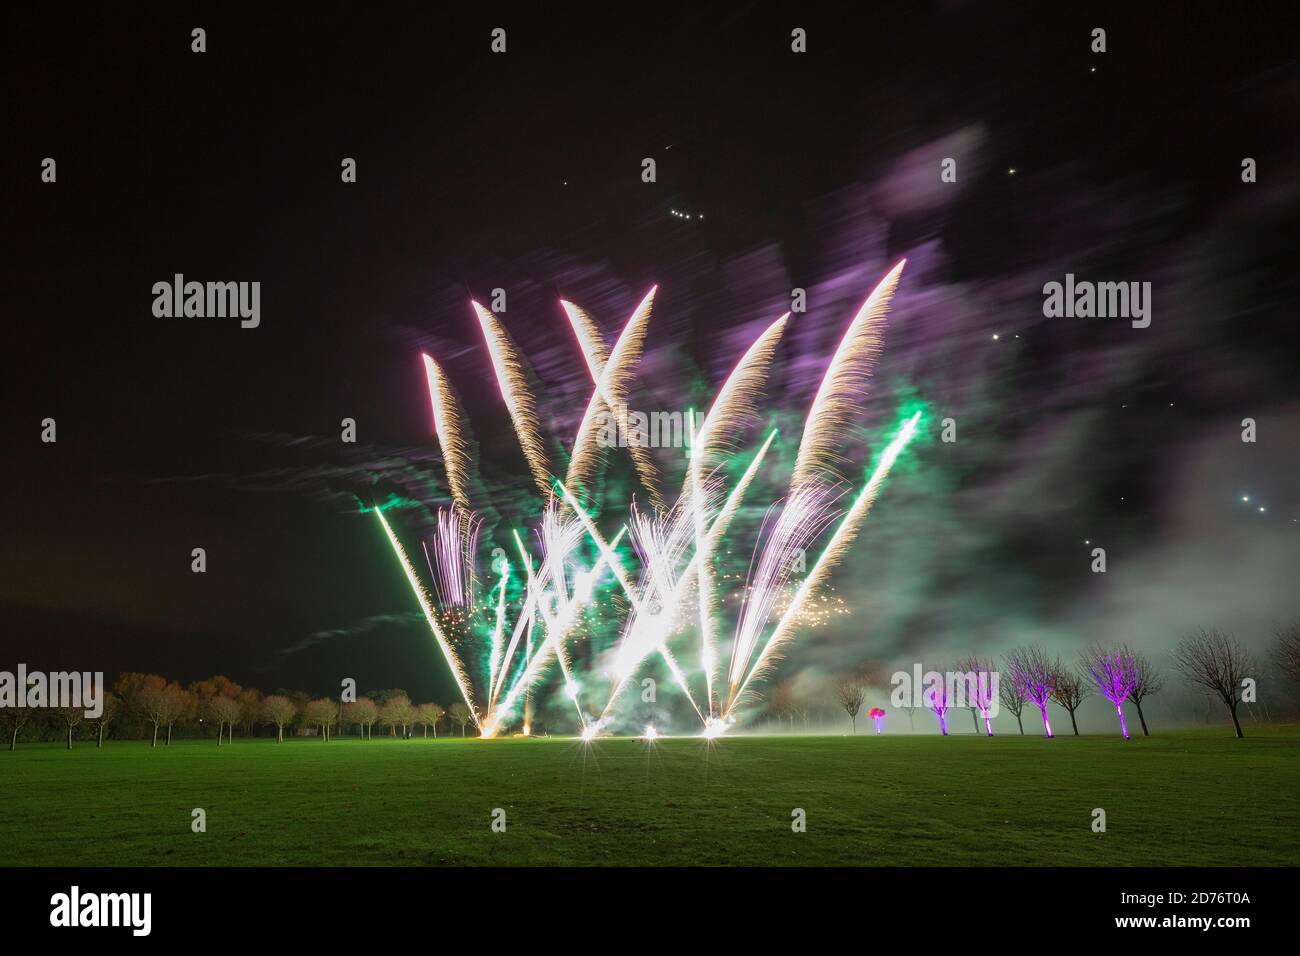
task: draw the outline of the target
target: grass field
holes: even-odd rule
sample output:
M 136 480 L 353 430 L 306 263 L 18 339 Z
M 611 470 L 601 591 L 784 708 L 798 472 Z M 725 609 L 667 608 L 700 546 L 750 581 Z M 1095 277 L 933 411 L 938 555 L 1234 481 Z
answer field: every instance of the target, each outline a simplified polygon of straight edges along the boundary
M 28 745 L 0 754 L 0 865 L 538 865 L 807 864 L 1268 865 L 1300 863 L 1300 730 L 1291 726 L 1233 740 L 1228 729 L 1165 734 L 1147 739 L 936 736 L 723 738 L 710 748 L 700 739 L 662 739 L 651 749 L 637 740 L 599 740 L 589 747 L 568 739 L 437 740 L 242 740 L 218 748 L 214 742 L 182 742 L 152 750 L 142 741 L 111 741 L 102 751 L 83 743 L 70 753 L 53 745 Z M 191 832 L 191 810 L 200 807 L 207 813 L 207 833 Z M 791 832 L 792 809 L 806 810 L 807 833 Z M 506 833 L 490 831 L 493 808 L 506 810 Z M 1106 809 L 1107 833 L 1092 832 L 1092 811 Z

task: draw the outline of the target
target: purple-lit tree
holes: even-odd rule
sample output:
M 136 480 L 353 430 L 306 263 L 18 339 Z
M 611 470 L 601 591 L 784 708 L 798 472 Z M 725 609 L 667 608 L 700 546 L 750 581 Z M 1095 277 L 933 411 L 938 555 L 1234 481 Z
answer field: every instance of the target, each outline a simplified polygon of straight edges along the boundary
M 963 675 L 966 704 L 972 709 L 972 713 L 978 712 L 983 720 L 987 736 L 993 737 L 990 712 L 993 703 L 994 687 L 994 662 L 973 656 L 960 659 L 954 665 L 954 670 Z M 977 721 L 976 728 L 978 734 L 979 727 Z
M 1022 715 L 1023 709 L 1026 699 L 1011 680 L 1002 680 L 999 684 L 998 696 L 1002 707 L 1016 717 L 1020 733 L 1024 735 Z
M 938 686 L 924 689 L 923 695 L 926 705 L 935 713 L 939 720 L 941 731 L 944 736 L 948 736 L 948 728 L 946 715 L 951 702 L 946 680 L 941 680 Z
M 1122 705 L 1130 696 L 1136 684 L 1136 664 L 1132 654 L 1125 649 L 1106 650 L 1097 644 L 1082 653 L 1081 658 L 1082 665 L 1101 694 L 1115 706 L 1124 738 L 1129 738 Z
M 1061 667 L 1057 675 L 1056 689 L 1053 695 L 1054 702 L 1066 709 L 1070 716 L 1074 735 L 1079 736 L 1076 717 L 1076 711 L 1091 693 L 1091 687 L 1069 665 Z
M 1142 707 L 1143 700 L 1148 696 L 1159 692 L 1163 686 L 1163 676 L 1147 656 L 1131 651 L 1134 668 L 1134 685 L 1129 698 L 1136 708 L 1142 728 L 1144 736 L 1150 736 Z
M 1047 713 L 1047 705 L 1055 692 L 1060 665 L 1058 661 L 1050 657 L 1041 647 L 1034 646 L 1015 649 L 1007 655 L 1005 671 L 1019 695 L 1039 709 L 1043 721 L 1045 736 L 1050 738 L 1054 736 Z

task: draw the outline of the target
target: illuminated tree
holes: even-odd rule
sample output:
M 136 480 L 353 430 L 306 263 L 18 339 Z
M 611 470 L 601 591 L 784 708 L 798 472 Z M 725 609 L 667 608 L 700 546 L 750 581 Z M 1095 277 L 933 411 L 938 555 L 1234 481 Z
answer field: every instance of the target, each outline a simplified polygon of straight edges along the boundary
M 971 675 L 973 680 L 965 680 L 965 691 L 978 734 L 980 729 L 976 713 L 983 718 L 986 733 L 989 738 L 993 736 L 990 713 L 993 701 L 993 677 L 995 666 L 992 660 L 986 660 L 973 655 L 961 659 L 954 664 L 954 670 L 965 675 Z
M 1047 705 L 1055 692 L 1057 675 L 1060 670 L 1059 662 L 1050 657 L 1041 647 L 1032 646 L 1016 649 L 1007 655 L 1005 669 L 1020 695 L 1039 709 L 1043 721 L 1045 737 L 1054 737 L 1047 713 Z
M 1076 710 L 1091 693 L 1091 689 L 1070 666 L 1062 666 L 1057 675 L 1056 684 L 1052 699 L 1069 713 L 1074 734 L 1079 735 L 1076 718 Z
M 95 727 L 97 738 L 97 749 L 102 748 L 107 727 L 121 712 L 121 699 L 111 692 L 105 692 L 100 716 L 91 720 L 91 725 Z
M 433 728 L 435 740 L 437 736 L 437 724 L 445 715 L 445 710 L 439 705 L 435 703 L 420 704 L 416 709 L 416 718 L 418 723 L 424 727 L 424 736 L 427 737 L 429 729 Z
M 80 706 L 62 706 L 52 710 L 57 716 L 57 720 L 66 727 L 67 737 L 67 750 L 73 749 L 73 735 L 75 727 L 81 724 L 84 719 L 84 708 Z
M 459 701 L 452 704 L 448 711 L 453 722 L 458 723 L 461 728 L 461 735 L 464 736 L 466 726 L 472 717 L 468 707 L 462 702 Z
M 838 702 L 850 717 L 854 734 L 856 734 L 856 718 L 865 699 L 867 687 L 865 682 L 859 677 L 855 675 L 841 677 L 836 684 L 836 694 Z
M 10 751 L 16 750 L 16 744 L 19 732 L 25 726 L 31 722 L 36 714 L 31 707 L 0 707 L 0 724 L 10 735 Z
M 926 704 L 938 716 L 942 735 L 948 736 L 948 728 L 946 715 L 951 703 L 947 681 L 942 679 L 937 686 L 926 688 L 923 693 Z
M 381 720 L 387 725 L 395 729 L 400 726 L 402 739 L 406 737 L 407 727 L 415 721 L 415 709 L 410 700 L 405 694 L 401 693 L 389 699 L 381 708 Z
M 284 743 L 284 727 L 292 723 L 298 710 L 293 702 L 285 696 L 273 695 L 265 698 L 261 703 L 261 718 L 264 722 L 274 724 L 277 728 L 277 743 Z
M 1131 658 L 1134 670 L 1134 685 L 1129 697 L 1137 709 L 1144 736 L 1149 736 L 1149 732 L 1142 708 L 1142 702 L 1145 697 L 1159 692 L 1163 687 L 1163 676 L 1146 655 L 1126 651 Z
M 254 727 L 260 718 L 262 697 L 262 692 L 254 688 L 245 688 L 235 697 L 240 707 L 240 722 L 247 737 L 252 735 Z
M 198 716 L 199 708 L 199 702 L 195 695 L 176 683 L 169 683 L 163 692 L 165 703 L 165 717 L 164 721 L 167 731 L 165 744 L 169 746 L 171 742 L 175 725 L 182 721 L 193 720 Z
M 242 712 L 241 704 L 233 697 L 221 696 L 216 696 L 208 699 L 203 707 L 203 715 L 218 726 L 217 743 L 221 745 L 224 728 L 229 724 L 231 736 L 229 741 L 233 744 L 233 725 L 240 719 Z
M 343 706 L 343 719 L 345 723 L 356 724 L 362 739 L 368 739 L 370 729 L 379 717 L 379 709 L 373 700 L 367 697 L 362 697 Z
M 1026 699 L 1013 681 L 1009 680 L 1002 680 L 999 685 L 999 698 L 1001 705 L 1017 719 L 1020 734 L 1024 736 L 1024 731 L 1022 719 L 1022 714 Z
M 1245 737 L 1237 714 L 1244 683 L 1255 666 L 1250 654 L 1240 641 L 1215 628 L 1199 630 L 1179 643 L 1172 653 L 1174 663 L 1189 683 L 1203 688 L 1218 697 L 1229 710 L 1238 738 Z

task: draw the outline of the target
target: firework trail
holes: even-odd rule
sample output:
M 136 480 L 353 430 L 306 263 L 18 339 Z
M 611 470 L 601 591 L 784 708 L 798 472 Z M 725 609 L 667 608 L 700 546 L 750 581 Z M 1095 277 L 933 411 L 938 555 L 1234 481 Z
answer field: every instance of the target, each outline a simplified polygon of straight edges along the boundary
M 732 648 L 728 676 L 729 688 L 732 693 L 743 678 L 759 639 L 777 606 L 795 567 L 794 556 L 802 554 L 837 515 L 833 505 L 840 496 L 817 487 L 795 490 L 784 503 L 773 505 L 767 512 L 748 575 Z M 771 521 L 774 512 L 779 514 Z
M 496 316 L 476 302 L 472 302 L 480 323 L 499 387 L 513 424 L 524 456 L 534 480 L 544 497 L 549 494 L 549 471 L 535 407 L 535 401 L 526 379 L 523 362 L 515 345 Z
M 632 377 L 632 372 L 641 357 L 656 288 L 652 287 L 625 326 L 612 353 L 608 352 L 594 323 L 586 312 L 564 300 L 561 304 L 569 318 L 595 386 L 575 439 L 565 484 L 589 493 L 593 487 L 596 463 L 599 459 L 599 445 L 594 441 L 597 421 L 602 411 L 607 411 L 618 423 L 619 428 L 626 434 L 626 400 Z M 629 436 L 628 446 L 637 474 L 655 507 L 664 507 L 658 489 L 657 471 L 646 447 Z
M 648 622 L 635 615 L 630 619 L 617 649 L 615 672 L 616 681 L 601 716 L 606 719 L 625 684 L 637 667 L 656 647 L 665 643 L 676 629 L 680 605 L 693 586 L 701 566 L 697 551 L 680 575 L 674 578 L 671 569 L 676 566 L 683 537 L 694 530 L 685 520 L 684 510 L 680 501 L 675 515 L 658 519 L 667 529 L 641 530 L 636 540 L 646 572 L 654 581 L 663 607 Z M 709 531 L 709 546 L 716 546 L 733 520 L 777 433 L 774 429 L 761 446 L 715 519 Z M 639 627 L 648 628 L 650 637 L 645 637 Z M 718 487 L 716 480 L 705 487 Z
M 713 710 L 713 685 L 716 655 L 712 633 L 712 609 L 709 544 L 703 490 L 704 475 L 709 463 L 722 458 L 755 413 L 754 403 L 766 377 L 789 316 L 787 312 L 771 324 L 755 341 L 741 358 L 724 384 L 698 432 L 693 435 L 687 491 L 690 497 L 695 534 L 695 545 L 701 571 L 698 576 L 698 595 L 701 665 L 705 675 L 708 709 Z
M 509 578 L 509 564 L 503 557 L 500 561 L 501 571 L 495 622 L 491 640 L 489 670 L 489 700 L 493 695 L 493 690 L 503 666 L 504 647 L 502 643 L 506 611 L 506 591 Z
M 842 558 L 855 538 L 859 527 L 869 511 L 897 458 L 915 435 L 921 412 L 916 412 L 902 427 L 883 452 L 870 478 L 834 532 L 779 621 L 753 666 L 732 693 L 724 715 L 730 715 L 750 682 L 763 676 L 767 669 L 775 663 L 775 655 L 780 646 L 792 636 L 793 626 L 803 605 L 822 583 L 829 572 Z
M 455 393 L 438 363 L 429 354 L 422 354 L 433 413 L 435 432 L 442 452 L 449 485 L 455 504 L 465 511 L 469 511 L 468 494 L 468 473 L 470 462 L 467 445 L 461 430 L 461 410 Z
M 475 595 L 475 564 L 481 523 L 477 515 L 454 508 L 446 509 L 438 508 L 436 515 L 436 528 L 433 538 L 433 552 L 424 544 L 424 550 L 439 605 L 443 607 L 468 608 L 473 606 Z
M 790 486 L 797 489 L 826 476 L 832 481 L 840 479 L 835 467 L 844 461 L 835 451 L 835 442 L 846 432 L 854 414 L 861 406 L 872 371 L 883 342 L 883 324 L 906 261 L 904 258 L 876 286 L 847 329 L 827 369 L 806 420 Z
M 480 726 L 479 714 L 474 704 L 471 686 L 460 659 L 452 647 L 439 624 L 428 594 L 402 546 L 378 507 L 374 511 L 402 566 L 408 581 L 419 602 L 429 626 L 457 683 L 475 726 Z

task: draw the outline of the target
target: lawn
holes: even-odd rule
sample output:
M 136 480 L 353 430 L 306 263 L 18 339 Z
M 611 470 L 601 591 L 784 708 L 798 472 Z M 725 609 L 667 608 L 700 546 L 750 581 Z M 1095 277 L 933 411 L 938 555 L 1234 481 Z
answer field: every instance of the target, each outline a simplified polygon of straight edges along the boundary
M 588 746 L 571 739 L 291 740 L 238 739 L 229 746 L 190 741 L 152 749 L 143 741 L 110 741 L 101 751 L 81 742 L 72 753 L 53 745 L 22 745 L 16 753 L 0 752 L 0 865 L 671 865 L 788 864 L 1271 865 L 1300 863 L 1300 728 L 1262 729 L 1239 741 L 1223 729 L 1164 734 L 1147 739 L 997 736 L 734 737 L 708 744 L 701 739 L 599 740 Z M 207 832 L 191 832 L 192 809 L 206 810 Z M 806 811 L 807 832 L 791 832 L 792 809 Z M 1092 832 L 1093 808 L 1106 810 L 1106 833 Z M 494 809 L 505 810 L 506 832 L 490 829 Z

